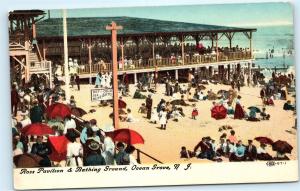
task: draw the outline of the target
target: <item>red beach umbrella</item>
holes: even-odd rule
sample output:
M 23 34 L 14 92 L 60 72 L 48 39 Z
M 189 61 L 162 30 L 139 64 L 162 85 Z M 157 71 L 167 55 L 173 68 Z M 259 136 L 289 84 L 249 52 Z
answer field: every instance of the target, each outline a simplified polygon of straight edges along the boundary
M 51 146 L 52 151 L 51 155 L 49 155 L 50 160 L 59 162 L 63 160 L 66 160 L 67 150 L 67 145 L 69 142 L 69 140 L 64 136 L 53 136 L 49 137 L 49 142 Z
M 122 109 L 126 108 L 127 104 L 122 100 L 119 99 L 118 102 L 119 108 Z
M 47 116 L 51 119 L 58 117 L 60 117 L 64 119 L 66 116 L 71 115 L 71 111 L 70 107 L 64 104 L 60 103 L 55 103 L 51 105 L 47 108 L 46 112 Z
M 214 106 L 211 111 L 211 117 L 216 119 L 219 120 L 217 119 L 222 119 L 226 118 L 227 114 L 227 109 L 222 105 L 218 105 L 220 106 Z
M 265 137 L 256 137 L 255 140 L 261 143 L 266 144 L 271 144 L 269 145 L 273 144 L 273 140 L 269 139 L 271 138 Z
M 133 130 L 129 129 L 118 129 L 114 131 L 114 141 L 122 142 L 128 144 L 128 145 L 139 144 L 144 144 L 144 140 L 142 136 L 137 132 Z
M 28 135 L 35 135 L 40 136 L 44 135 L 53 134 L 55 133 L 53 129 L 47 125 L 46 124 L 38 123 L 35 123 L 28 125 L 24 127 L 21 131 L 21 133 L 27 136 Z
M 275 142 L 272 145 L 272 149 L 275 151 L 277 151 L 282 154 L 287 153 L 291 153 L 291 152 L 293 148 L 290 144 L 285 141 L 284 141 L 279 140 Z

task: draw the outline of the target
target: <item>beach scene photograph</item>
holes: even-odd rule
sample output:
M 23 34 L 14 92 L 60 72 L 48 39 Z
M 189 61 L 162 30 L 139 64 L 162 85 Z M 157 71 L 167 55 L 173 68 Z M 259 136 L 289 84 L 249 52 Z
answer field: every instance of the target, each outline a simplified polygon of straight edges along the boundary
M 107 166 L 131 165 L 138 169 L 140 165 L 163 164 L 216 163 L 241 162 L 246 163 L 264 161 L 270 165 L 280 161 L 297 160 L 297 133 L 295 75 L 293 9 L 290 3 L 250 3 L 246 4 L 231 4 L 129 7 L 48 10 L 44 9 L 24 10 L 13 10 L 9 12 L 8 18 L 11 97 L 11 118 L 13 161 L 15 168 Z

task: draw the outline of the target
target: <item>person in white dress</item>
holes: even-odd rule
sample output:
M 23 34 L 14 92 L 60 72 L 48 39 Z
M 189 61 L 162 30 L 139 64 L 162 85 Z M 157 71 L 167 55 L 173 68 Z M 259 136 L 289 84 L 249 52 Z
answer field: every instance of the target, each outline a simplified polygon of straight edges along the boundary
M 106 135 L 104 139 L 104 151 L 101 153 L 103 157 L 104 158 L 107 165 L 114 165 L 114 161 L 115 145 L 113 141 L 109 135 L 110 134 L 112 134 L 114 130 L 113 126 L 110 125 L 108 126 L 109 125 L 105 126 L 104 131 Z
M 82 166 L 83 166 L 83 162 L 81 157 L 83 154 L 83 148 L 80 142 L 80 139 L 78 138 L 74 138 L 74 140 L 68 143 L 67 146 L 67 161 L 66 165 L 71 167 Z
M 167 113 L 165 109 L 166 108 L 162 108 L 162 109 L 159 113 L 159 120 L 161 127 L 162 130 L 166 130 L 167 117 Z
M 100 77 L 102 77 L 101 81 L 101 85 L 102 87 L 106 87 L 106 79 L 107 81 L 106 73 L 105 73 Z
M 20 112 L 20 115 L 23 117 L 21 121 L 19 122 L 22 124 L 22 128 L 24 128 L 26 126 L 31 124 L 32 123 L 31 120 L 28 115 L 29 115 L 27 110 L 24 110 Z
M 65 119 L 64 125 L 64 129 L 63 134 L 66 134 L 69 128 L 70 129 L 76 129 L 76 123 L 74 119 L 73 119 L 69 116 L 68 115 Z

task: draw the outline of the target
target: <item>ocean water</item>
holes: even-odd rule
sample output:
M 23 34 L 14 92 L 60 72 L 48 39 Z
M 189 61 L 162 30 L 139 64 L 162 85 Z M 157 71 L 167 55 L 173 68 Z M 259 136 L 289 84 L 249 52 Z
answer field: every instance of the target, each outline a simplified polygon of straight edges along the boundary
M 288 67 L 294 65 L 294 30 L 292 25 L 284 25 L 280 26 L 250 27 L 248 28 L 255 28 L 258 30 L 255 32 L 253 32 L 253 39 L 252 44 L 253 48 L 253 52 L 256 59 L 254 63 L 258 66 L 266 68 L 283 67 Z M 232 47 L 237 45 L 243 48 L 250 48 L 250 42 L 247 38 L 243 33 L 235 33 L 232 43 Z M 219 41 L 219 46 L 224 47 L 229 46 L 229 41 L 224 35 Z M 211 41 L 207 40 L 202 42 L 204 46 L 211 46 Z M 268 52 L 268 58 L 272 49 L 274 50 L 272 54 L 273 58 L 266 59 L 266 55 Z M 289 51 L 292 54 L 288 54 Z

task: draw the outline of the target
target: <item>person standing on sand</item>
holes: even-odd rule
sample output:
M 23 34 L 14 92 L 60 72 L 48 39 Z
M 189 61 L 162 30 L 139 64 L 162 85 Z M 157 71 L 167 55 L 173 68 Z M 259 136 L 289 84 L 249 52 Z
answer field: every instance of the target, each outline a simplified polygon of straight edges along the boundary
M 20 97 L 17 91 L 16 84 L 14 84 L 12 85 L 11 94 L 11 112 L 12 112 L 15 117 L 17 114 L 18 105 L 20 101 Z
M 231 86 L 234 91 L 235 87 L 235 82 L 233 81 L 232 80 L 231 85 Z
M 240 91 L 241 83 L 240 85 L 240 80 L 237 80 L 237 87 L 238 91 Z
M 236 106 L 234 112 L 235 110 L 234 115 L 234 119 L 243 119 L 245 116 L 244 111 L 240 103 L 241 96 L 238 96 L 236 102 Z
M 76 74 L 75 81 L 77 85 L 78 91 L 80 91 L 80 79 L 79 75 Z
M 165 109 L 166 108 L 162 108 L 162 109 L 159 113 L 159 119 L 161 127 L 162 130 L 166 130 L 167 117 L 167 113 Z
M 97 88 L 101 86 L 101 74 L 99 71 L 96 77 L 95 86 L 95 88 Z
M 147 99 L 146 97 L 146 102 L 147 114 L 147 118 L 150 119 L 151 119 L 151 114 L 152 110 L 153 98 L 152 100 L 151 95 L 148 95 Z

